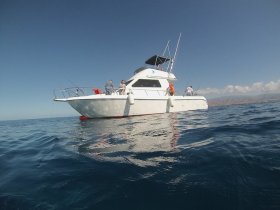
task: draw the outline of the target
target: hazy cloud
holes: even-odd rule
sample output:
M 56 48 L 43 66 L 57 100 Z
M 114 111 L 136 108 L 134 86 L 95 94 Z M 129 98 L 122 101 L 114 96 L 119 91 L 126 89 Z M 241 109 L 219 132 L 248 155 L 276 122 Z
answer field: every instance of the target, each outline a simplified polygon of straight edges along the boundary
M 271 81 L 267 83 L 259 82 L 254 83 L 251 85 L 246 86 L 234 85 L 227 85 L 226 87 L 218 89 L 219 88 L 207 88 L 199 90 L 197 92 L 202 95 L 224 95 L 247 94 L 253 94 L 272 93 L 280 93 L 280 80 L 276 81 Z

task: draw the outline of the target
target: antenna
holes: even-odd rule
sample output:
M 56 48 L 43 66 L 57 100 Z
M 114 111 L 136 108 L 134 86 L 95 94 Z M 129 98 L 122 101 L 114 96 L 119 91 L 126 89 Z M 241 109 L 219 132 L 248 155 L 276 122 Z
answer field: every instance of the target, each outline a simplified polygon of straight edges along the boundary
M 171 60 L 171 65 L 169 71 L 170 74 L 172 71 L 176 56 L 180 41 L 181 35 L 181 33 L 180 33 L 177 43 L 176 49 L 174 55 L 174 56 Z

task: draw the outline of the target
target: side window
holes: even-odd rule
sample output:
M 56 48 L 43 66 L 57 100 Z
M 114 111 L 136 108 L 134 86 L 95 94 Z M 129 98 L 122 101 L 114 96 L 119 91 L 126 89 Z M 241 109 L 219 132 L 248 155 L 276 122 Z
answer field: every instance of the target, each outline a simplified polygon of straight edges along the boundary
M 140 79 L 136 81 L 132 86 L 133 87 L 161 87 L 159 80 L 152 80 Z
M 126 85 L 126 86 L 131 82 L 134 80 L 130 80 L 125 83 Z

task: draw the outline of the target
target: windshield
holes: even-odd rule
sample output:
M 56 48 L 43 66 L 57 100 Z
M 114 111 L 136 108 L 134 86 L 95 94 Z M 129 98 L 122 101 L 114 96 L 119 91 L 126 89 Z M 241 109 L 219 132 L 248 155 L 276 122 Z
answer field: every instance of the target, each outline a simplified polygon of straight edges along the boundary
M 125 83 L 126 87 L 129 83 L 131 83 L 132 80 L 130 80 Z

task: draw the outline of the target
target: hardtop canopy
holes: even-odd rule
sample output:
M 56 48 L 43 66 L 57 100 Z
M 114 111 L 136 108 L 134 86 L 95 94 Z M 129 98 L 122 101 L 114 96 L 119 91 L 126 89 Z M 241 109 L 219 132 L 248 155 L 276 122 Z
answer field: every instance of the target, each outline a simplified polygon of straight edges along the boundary
M 155 55 L 151 57 L 147 60 L 146 61 L 145 63 L 151 65 L 155 65 L 157 66 L 162 64 L 172 59 L 164 57 L 161 56 Z

